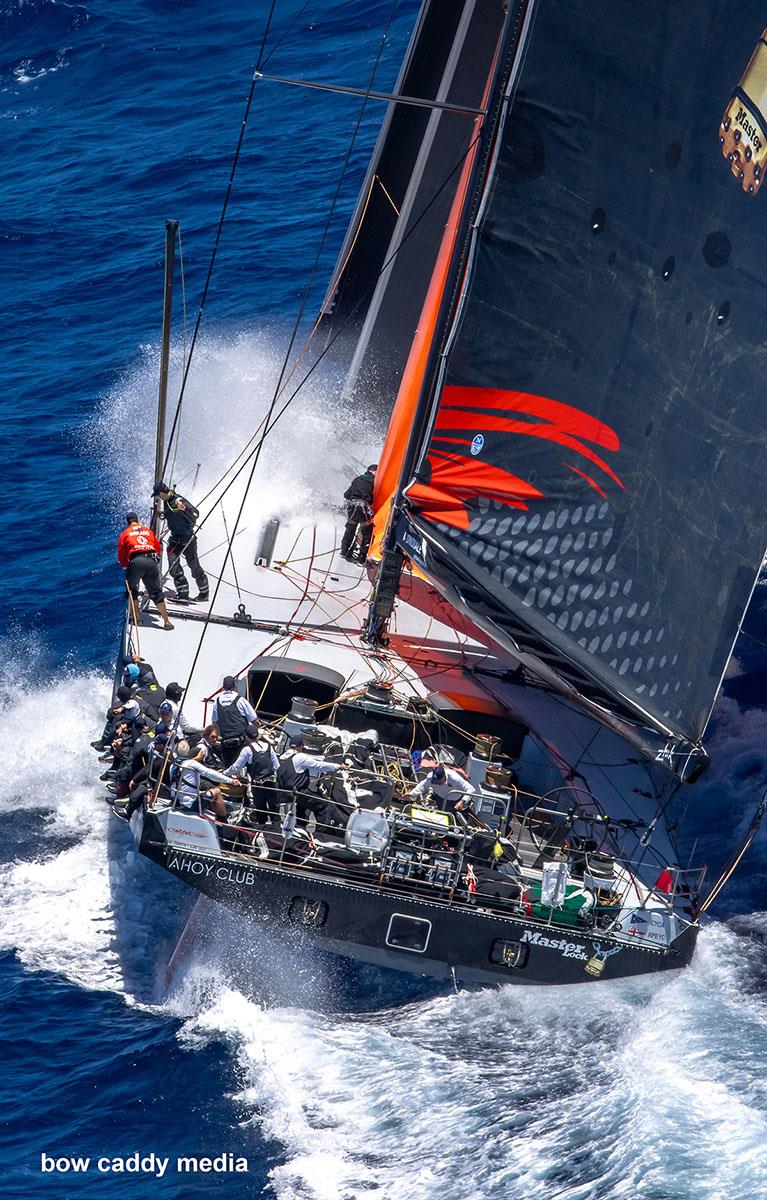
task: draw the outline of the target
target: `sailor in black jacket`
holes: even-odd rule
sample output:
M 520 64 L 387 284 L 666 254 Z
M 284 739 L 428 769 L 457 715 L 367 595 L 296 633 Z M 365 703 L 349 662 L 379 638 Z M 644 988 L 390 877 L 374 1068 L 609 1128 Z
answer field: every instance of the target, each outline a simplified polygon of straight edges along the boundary
M 195 532 L 195 525 L 200 512 L 187 500 L 163 482 L 159 482 L 153 490 L 153 496 L 161 499 L 163 515 L 169 529 L 169 537 L 167 547 L 169 572 L 174 582 L 177 597 L 182 600 L 189 600 L 189 584 L 181 563 L 182 556 L 188 565 L 199 590 L 199 594 L 195 599 L 203 602 L 209 599 L 209 581 L 199 561 Z
M 344 498 L 347 502 L 347 520 L 342 539 L 340 551 L 342 557 L 349 561 L 365 562 L 373 531 L 373 512 L 372 508 L 374 485 L 377 464 L 368 466 L 364 473 L 353 480 L 344 494 Z M 359 546 L 358 555 L 354 554 L 354 545 L 359 531 Z

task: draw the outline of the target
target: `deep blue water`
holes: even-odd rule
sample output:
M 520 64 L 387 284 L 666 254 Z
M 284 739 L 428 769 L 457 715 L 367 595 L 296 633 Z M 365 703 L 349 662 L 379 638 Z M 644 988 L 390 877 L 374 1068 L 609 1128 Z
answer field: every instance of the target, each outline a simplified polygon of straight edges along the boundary
M 209 913 L 192 961 L 167 990 L 161 970 L 189 907 L 190 895 L 131 854 L 124 828 L 113 829 L 97 795 L 88 743 L 104 703 L 119 620 L 122 582 L 113 554 L 120 513 L 146 463 L 156 385 L 165 218 L 181 220 L 189 313 L 199 298 L 268 5 L 265 0 L 109 0 L 109 4 L 0 0 L 0 237 L 4 476 L 2 593 L 0 607 L 0 722 L 7 768 L 0 784 L 0 1000 L 0 1156 L 3 1197 L 114 1195 L 113 1178 L 41 1176 L 39 1155 L 237 1154 L 248 1157 L 249 1174 L 202 1179 L 120 1177 L 121 1196 L 228 1195 L 431 1197 L 744 1197 L 766 1195 L 767 1023 L 763 836 L 714 914 L 692 971 L 668 984 L 607 989 L 594 1000 L 488 992 L 477 998 L 424 994 L 372 971 L 354 975 L 322 959 L 282 967 L 281 951 Z M 203 326 L 198 404 L 203 413 L 235 388 L 248 433 L 249 388 L 257 392 L 266 349 L 285 338 L 315 254 L 357 111 L 355 101 L 259 85 Z M 689 798 L 702 853 L 716 866 L 741 830 L 767 781 L 765 697 L 767 622 L 758 590 L 712 732 L 715 767 Z M 365 84 L 391 0 L 279 2 L 270 46 L 291 28 L 268 65 L 274 72 Z M 365 167 L 379 114 L 369 108 L 321 259 L 309 313 L 319 304 Z M 418 5 L 400 0 L 376 84 L 392 83 Z M 190 460 L 206 454 L 204 432 L 189 431 Z

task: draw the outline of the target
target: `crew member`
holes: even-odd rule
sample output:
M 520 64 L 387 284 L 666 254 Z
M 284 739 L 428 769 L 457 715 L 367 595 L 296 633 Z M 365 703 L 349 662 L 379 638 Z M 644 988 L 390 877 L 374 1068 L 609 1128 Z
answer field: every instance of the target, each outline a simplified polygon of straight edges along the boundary
M 347 520 L 341 542 L 340 554 L 346 561 L 365 563 L 373 531 L 373 512 L 372 507 L 375 475 L 377 470 L 377 464 L 367 466 L 366 472 L 352 480 L 343 497 L 347 502 Z M 359 550 L 356 556 L 354 552 L 355 543 L 359 535 Z
M 178 600 L 189 600 L 189 584 L 180 561 L 184 557 L 200 592 L 195 598 L 195 602 L 206 602 L 209 598 L 209 581 L 199 561 L 195 531 L 195 524 L 199 516 L 198 509 L 163 482 L 159 482 L 153 490 L 153 496 L 162 502 L 162 512 L 169 531 L 169 538 L 167 546 L 169 572 L 174 582 Z
M 189 721 L 180 707 L 183 696 L 183 690 L 177 681 L 171 681 L 165 687 L 165 700 L 171 703 L 173 721 L 186 739 L 193 745 L 199 740 L 201 731 Z
M 289 753 L 281 758 L 277 778 L 278 786 L 284 790 L 291 790 L 295 799 L 298 824 L 306 829 L 309 814 L 313 813 L 319 826 L 339 829 L 346 828 L 346 814 L 336 805 L 317 791 L 321 777 L 337 772 L 341 767 L 342 763 L 306 753 L 302 735 L 293 735 L 289 741 Z
M 439 802 L 442 809 L 448 812 L 459 812 L 469 810 L 471 797 L 478 794 L 468 780 L 457 772 L 438 763 L 430 773 L 413 788 L 409 795 L 410 800 L 418 799 L 430 791 Z
M 270 824 L 274 816 L 279 822 L 279 801 L 276 793 L 270 793 L 266 785 L 271 785 L 279 768 L 280 764 L 274 749 L 268 741 L 261 737 L 259 724 L 255 723 L 249 726 L 245 733 L 245 743 L 235 761 L 223 773 L 232 777 L 245 771 L 253 789 L 257 789 L 258 808 L 266 813 L 266 823 Z
M 171 631 L 174 627 L 169 619 L 163 593 L 159 559 L 162 549 L 160 542 L 149 527 L 141 524 L 136 513 L 132 511 L 126 514 L 126 527 L 119 537 L 117 550 L 119 563 L 126 571 L 126 581 L 132 600 L 130 607 L 133 623 L 140 624 L 139 586 L 142 582 L 150 598 L 155 604 L 163 620 L 163 628 Z
M 121 685 L 117 690 L 111 705 L 106 712 L 105 725 L 100 738 L 90 743 L 101 755 L 108 751 L 111 742 L 115 735 L 115 729 L 118 723 L 124 722 L 131 723 L 139 716 L 141 711 L 139 702 L 133 696 L 132 689 L 126 685 Z
M 225 767 L 230 766 L 237 757 L 243 744 L 246 731 L 249 725 L 258 723 L 257 713 L 248 700 L 237 692 L 235 678 L 229 675 L 223 679 L 222 690 L 214 702 L 212 710 L 212 722 L 219 727 L 222 760 Z

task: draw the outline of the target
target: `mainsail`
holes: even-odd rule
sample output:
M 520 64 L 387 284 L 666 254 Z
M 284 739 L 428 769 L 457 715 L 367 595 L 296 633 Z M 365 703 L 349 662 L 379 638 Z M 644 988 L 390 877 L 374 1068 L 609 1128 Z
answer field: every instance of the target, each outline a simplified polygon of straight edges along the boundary
M 760 105 L 767 83 L 764 5 L 685 4 L 539 0 L 511 6 L 507 22 L 515 24 L 513 53 L 498 86 L 502 115 L 493 155 L 467 204 L 479 204 L 478 218 L 453 254 L 454 302 L 447 308 L 410 417 L 391 429 L 387 455 L 407 423 L 414 428 L 398 503 L 398 543 L 442 592 L 547 679 L 624 720 L 694 745 L 700 742 L 763 557 L 767 495 L 764 319 L 767 273 L 762 252 L 767 216 L 759 190 L 767 129 Z

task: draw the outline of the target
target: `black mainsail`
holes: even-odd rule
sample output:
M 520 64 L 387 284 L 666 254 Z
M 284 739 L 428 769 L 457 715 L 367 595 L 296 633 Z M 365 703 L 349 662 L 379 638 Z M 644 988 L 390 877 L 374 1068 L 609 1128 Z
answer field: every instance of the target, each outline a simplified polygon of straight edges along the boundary
M 444 594 L 549 679 L 635 727 L 634 739 L 646 742 L 643 727 L 691 746 L 700 742 L 765 551 L 766 474 L 763 310 L 767 275 L 760 249 L 767 221 L 749 165 L 764 149 L 767 130 L 759 106 L 763 59 L 743 70 L 763 30 L 764 12 L 756 6 L 704 2 L 685 5 L 539 1 L 526 7 L 527 19 L 504 80 L 503 114 L 494 153 L 473 202 L 482 204 L 469 239 L 454 255 L 469 259 L 414 413 L 417 465 L 400 505 L 399 542 Z

